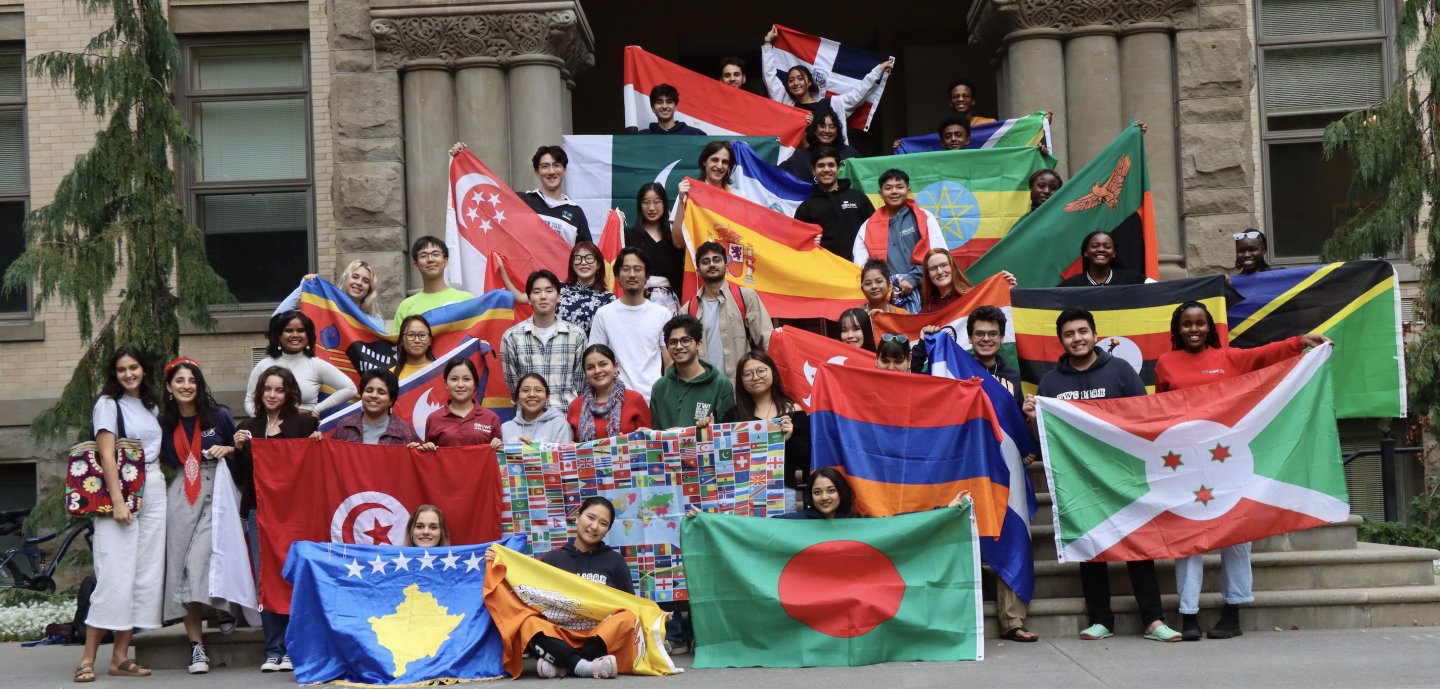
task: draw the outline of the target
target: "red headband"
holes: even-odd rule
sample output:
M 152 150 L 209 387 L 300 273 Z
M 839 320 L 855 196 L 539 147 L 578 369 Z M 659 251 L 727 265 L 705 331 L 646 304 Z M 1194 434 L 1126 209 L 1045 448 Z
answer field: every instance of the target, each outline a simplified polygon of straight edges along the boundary
M 192 358 L 182 356 L 177 358 L 166 364 L 164 368 L 164 375 L 168 378 L 173 369 L 180 364 L 188 364 L 198 369 L 200 368 L 199 362 Z

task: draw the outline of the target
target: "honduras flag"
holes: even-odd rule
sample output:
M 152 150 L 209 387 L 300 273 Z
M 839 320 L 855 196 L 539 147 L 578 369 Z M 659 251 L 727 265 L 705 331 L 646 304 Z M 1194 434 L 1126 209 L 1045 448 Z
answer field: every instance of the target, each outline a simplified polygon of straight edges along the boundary
M 981 539 L 981 554 L 999 577 L 1028 604 L 1034 592 L 1034 566 L 1029 526 L 1037 507 L 1035 492 L 1022 458 L 1037 451 L 1031 438 L 1023 415 L 1009 392 L 951 337 L 943 333 L 931 333 L 924 337 L 932 375 L 957 379 L 979 378 L 998 418 L 1003 436 L 1001 449 L 1009 472 L 1010 487 L 1004 523 L 999 539 Z
M 490 544 L 432 548 L 354 545 L 300 541 L 292 545 L 283 574 L 294 586 L 286 642 L 298 684 L 334 682 L 358 686 L 418 686 L 438 679 L 441 683 L 495 679 L 505 676 L 502 641 L 484 602 L 485 552 Z M 513 535 L 495 543 L 520 551 L 527 548 L 525 535 Z
M 732 142 L 735 157 L 731 179 L 732 192 L 746 199 L 792 217 L 800 204 L 811 195 L 812 185 L 767 162 L 745 141 L 736 140 Z
M 1044 111 L 1038 111 L 1027 116 L 996 121 L 972 126 L 967 149 L 997 148 L 1031 146 L 1043 143 L 1051 151 L 1049 122 Z M 943 150 L 938 134 L 931 133 L 901 138 L 896 154 L 918 153 Z

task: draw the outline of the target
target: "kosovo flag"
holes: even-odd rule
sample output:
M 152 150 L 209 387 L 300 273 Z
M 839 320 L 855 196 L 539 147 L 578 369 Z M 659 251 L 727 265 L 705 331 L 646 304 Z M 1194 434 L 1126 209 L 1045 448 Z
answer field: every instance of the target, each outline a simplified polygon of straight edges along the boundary
M 486 573 L 485 552 L 491 544 L 443 547 L 433 549 L 351 545 L 302 541 L 293 544 L 283 574 L 294 586 L 286 642 L 298 684 L 334 682 L 358 686 L 417 686 L 438 680 L 442 683 L 494 679 L 504 676 L 502 641 L 485 605 L 482 587 Z M 527 547 L 524 535 L 513 535 L 495 543 L 522 551 Z

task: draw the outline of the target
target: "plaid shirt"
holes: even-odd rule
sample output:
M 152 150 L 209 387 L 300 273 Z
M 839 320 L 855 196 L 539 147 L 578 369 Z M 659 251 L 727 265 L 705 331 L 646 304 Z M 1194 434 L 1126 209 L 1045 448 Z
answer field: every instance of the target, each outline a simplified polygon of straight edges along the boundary
M 535 334 L 534 322 L 532 317 L 507 329 L 501 339 L 501 360 L 507 388 L 513 393 L 516 389 L 520 378 L 527 373 L 534 372 L 544 376 L 550 390 L 550 406 L 564 411 L 576 396 L 583 381 L 582 354 L 587 345 L 587 334 L 578 325 L 557 318 L 554 333 L 547 344 Z

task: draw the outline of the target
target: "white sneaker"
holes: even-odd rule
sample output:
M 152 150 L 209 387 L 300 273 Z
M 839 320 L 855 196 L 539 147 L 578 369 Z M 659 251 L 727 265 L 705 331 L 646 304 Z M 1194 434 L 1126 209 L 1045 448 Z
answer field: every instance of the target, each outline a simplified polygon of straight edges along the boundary
M 262 672 L 276 672 L 281 671 L 281 659 L 277 657 L 268 657 L 262 664 L 260 668 Z
M 289 655 L 285 654 L 282 658 L 279 664 L 279 670 L 289 672 L 293 672 L 293 665 Z
M 230 635 L 236 627 L 237 621 L 235 617 L 226 611 L 217 611 L 217 617 L 219 630 L 224 635 Z
M 203 644 L 192 643 L 192 655 L 188 670 L 189 674 L 201 674 L 208 673 L 209 669 L 209 660 Z

